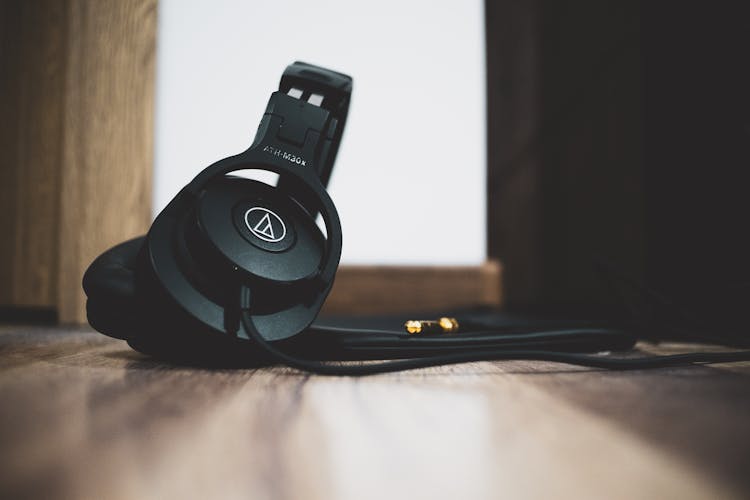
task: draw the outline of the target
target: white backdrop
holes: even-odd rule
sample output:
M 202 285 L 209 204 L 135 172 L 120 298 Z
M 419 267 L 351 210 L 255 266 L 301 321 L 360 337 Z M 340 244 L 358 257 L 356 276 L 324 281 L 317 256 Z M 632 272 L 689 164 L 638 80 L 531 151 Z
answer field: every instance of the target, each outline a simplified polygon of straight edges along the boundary
M 347 127 L 329 188 L 341 216 L 344 235 L 343 263 L 376 264 L 478 264 L 485 260 L 485 94 L 483 1 L 380 0 L 375 2 L 336 0 L 231 1 L 160 0 L 158 34 L 154 208 L 157 213 L 192 176 L 213 161 L 242 151 L 249 146 L 271 92 L 276 90 L 284 66 L 298 59 L 353 75 L 354 91 Z

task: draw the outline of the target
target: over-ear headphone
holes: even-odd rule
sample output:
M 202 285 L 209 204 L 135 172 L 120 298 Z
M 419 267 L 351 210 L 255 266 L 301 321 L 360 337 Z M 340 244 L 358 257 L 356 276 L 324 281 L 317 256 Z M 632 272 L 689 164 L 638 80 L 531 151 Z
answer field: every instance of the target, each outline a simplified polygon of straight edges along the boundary
M 353 81 L 346 75 L 297 61 L 285 69 L 278 91 L 272 94 L 252 145 L 243 153 L 216 162 L 199 173 L 157 216 L 146 236 L 114 247 L 95 260 L 86 272 L 82 283 L 88 296 L 87 311 L 91 324 L 104 333 L 126 339 L 139 350 L 150 351 L 173 342 L 172 350 L 184 342 L 185 330 L 195 339 L 226 338 L 229 330 L 236 338 L 248 340 L 249 335 L 240 321 L 238 294 L 243 286 L 253 291 L 252 323 L 264 340 L 275 341 L 292 337 L 307 328 L 316 316 L 331 289 L 341 253 L 342 237 L 338 213 L 325 188 L 330 176 L 345 125 Z M 251 169 L 269 171 L 280 175 L 276 187 L 251 179 L 226 175 L 234 171 Z M 319 213 L 325 226 L 325 235 L 315 223 Z M 178 337 L 173 333 L 176 327 L 182 331 Z
M 275 361 L 318 373 L 359 375 L 442 364 L 491 359 L 540 359 L 607 368 L 645 368 L 701 361 L 730 361 L 750 358 L 750 352 L 704 353 L 630 359 L 613 359 L 578 353 L 631 348 L 636 338 L 630 332 L 602 324 L 544 324 L 540 327 L 477 324 L 461 333 L 415 336 L 392 330 L 344 329 L 311 325 L 331 290 L 342 250 L 342 231 L 337 211 L 326 189 L 345 125 L 352 89 L 352 79 L 346 75 L 297 61 L 285 69 L 278 91 L 272 94 L 252 145 L 246 151 L 219 161 L 202 170 L 157 216 L 146 236 L 121 243 L 97 257 L 84 274 L 83 285 L 86 295 L 89 324 L 106 335 L 127 340 L 135 350 L 168 358 L 226 363 Z M 276 186 L 228 173 L 251 169 L 279 174 Z M 336 365 L 320 361 L 331 359 L 384 359 L 403 358 L 394 361 L 356 365 Z M 320 215 L 324 231 L 315 222 Z

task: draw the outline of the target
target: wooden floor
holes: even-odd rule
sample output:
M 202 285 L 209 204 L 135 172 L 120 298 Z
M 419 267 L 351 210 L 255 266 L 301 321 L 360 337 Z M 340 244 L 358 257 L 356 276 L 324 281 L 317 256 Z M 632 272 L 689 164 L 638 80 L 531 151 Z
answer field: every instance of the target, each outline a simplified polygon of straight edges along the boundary
M 83 327 L 67 329 L 0 325 L 0 498 L 162 499 L 166 498 L 339 499 L 626 498 L 749 498 L 750 490 L 750 363 L 629 372 L 607 372 L 539 362 L 487 362 L 355 379 L 314 377 L 285 368 L 250 370 L 205 370 L 163 365 L 131 351 L 124 342 L 109 339 Z

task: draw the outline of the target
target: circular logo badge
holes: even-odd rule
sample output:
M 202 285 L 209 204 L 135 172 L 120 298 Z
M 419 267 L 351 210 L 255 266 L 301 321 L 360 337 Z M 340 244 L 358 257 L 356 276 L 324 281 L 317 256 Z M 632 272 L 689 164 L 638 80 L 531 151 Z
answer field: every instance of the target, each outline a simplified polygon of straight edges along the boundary
M 271 243 L 276 243 L 282 241 L 288 232 L 285 224 L 281 217 L 274 212 L 264 207 L 252 207 L 245 211 L 244 218 L 245 224 L 252 234 L 263 241 Z

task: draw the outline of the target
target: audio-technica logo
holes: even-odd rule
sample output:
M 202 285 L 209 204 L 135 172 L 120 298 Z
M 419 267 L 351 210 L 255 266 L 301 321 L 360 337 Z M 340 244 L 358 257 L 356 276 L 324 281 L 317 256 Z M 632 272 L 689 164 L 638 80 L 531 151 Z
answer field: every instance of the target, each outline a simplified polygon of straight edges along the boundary
M 253 235 L 262 240 L 271 243 L 276 243 L 281 241 L 285 238 L 287 231 L 286 226 L 281 218 L 275 212 L 263 207 L 252 207 L 245 212 L 244 219 L 247 227 Z
M 271 146 L 266 145 L 263 150 L 263 151 L 275 156 L 280 157 L 291 162 L 302 166 L 306 166 L 306 161 L 300 157 Z

